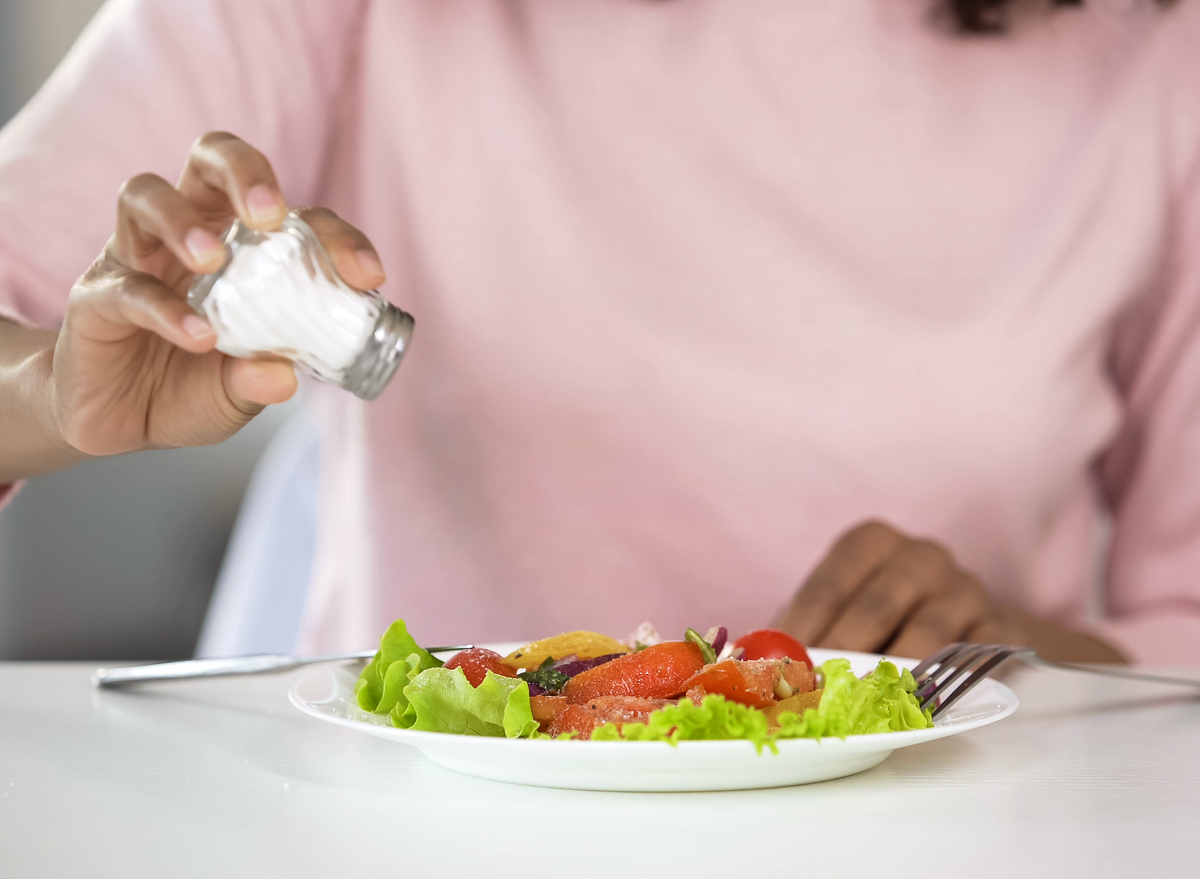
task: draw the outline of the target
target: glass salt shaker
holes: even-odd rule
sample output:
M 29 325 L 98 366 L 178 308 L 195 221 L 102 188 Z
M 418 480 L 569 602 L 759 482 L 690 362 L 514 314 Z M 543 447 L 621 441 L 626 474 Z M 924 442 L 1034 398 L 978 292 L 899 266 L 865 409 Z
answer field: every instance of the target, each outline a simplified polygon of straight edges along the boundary
M 222 237 L 227 252 L 225 263 L 216 273 L 196 276 L 187 295 L 191 307 L 209 322 L 217 336 L 217 349 L 236 358 L 269 355 L 285 358 L 316 379 L 339 386 L 365 400 L 375 399 L 391 379 L 410 343 L 414 319 L 382 298 L 376 291 L 360 292 L 350 287 L 340 277 L 312 228 L 294 211 L 289 211 L 280 229 L 261 233 L 236 220 Z

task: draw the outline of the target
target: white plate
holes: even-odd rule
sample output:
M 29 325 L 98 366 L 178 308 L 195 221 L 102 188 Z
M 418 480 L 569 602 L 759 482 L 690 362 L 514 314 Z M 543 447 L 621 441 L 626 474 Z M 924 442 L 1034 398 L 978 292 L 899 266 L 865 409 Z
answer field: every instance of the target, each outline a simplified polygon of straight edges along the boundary
M 1018 700 L 1009 687 L 987 679 L 941 715 L 931 729 L 814 740 L 799 739 L 778 741 L 778 755 L 765 748 L 761 754 L 747 741 L 684 741 L 675 746 L 660 742 L 586 742 L 490 738 L 396 729 L 388 719 L 362 711 L 355 702 L 353 689 L 361 664 L 318 669 L 298 681 L 288 695 L 293 705 L 316 718 L 420 749 L 432 761 L 450 769 L 481 778 L 546 787 L 619 791 L 707 791 L 778 787 L 840 778 L 876 766 L 894 750 L 965 732 L 997 721 L 1016 711 Z M 861 676 L 875 667 L 880 657 L 873 654 L 810 650 L 815 664 L 840 655 L 850 660 L 853 670 Z M 519 645 L 497 645 L 497 650 L 505 653 Z M 897 664 L 913 667 L 915 660 L 896 659 Z

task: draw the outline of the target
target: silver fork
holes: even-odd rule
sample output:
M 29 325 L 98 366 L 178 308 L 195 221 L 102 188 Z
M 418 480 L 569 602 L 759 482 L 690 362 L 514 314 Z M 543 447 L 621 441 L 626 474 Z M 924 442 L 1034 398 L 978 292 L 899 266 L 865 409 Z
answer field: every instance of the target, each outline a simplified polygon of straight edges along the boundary
M 97 669 L 92 676 L 92 685 L 102 688 L 120 687 L 156 681 L 190 679 L 194 678 L 283 672 L 303 665 L 372 658 L 376 651 L 359 652 L 311 657 L 299 657 L 287 655 L 263 654 L 233 657 L 196 659 L 166 662 L 147 665 Z M 472 649 L 473 645 L 456 645 L 426 648 L 428 653 L 443 653 Z
M 1196 689 L 1200 696 L 1200 680 L 1195 680 L 1133 672 L 1117 667 L 1102 667 L 1072 663 L 1053 662 L 1039 657 L 1032 648 L 998 644 L 976 644 L 959 642 L 951 644 L 922 661 L 911 671 L 918 685 L 914 693 L 922 710 L 932 706 L 932 716 L 936 717 L 943 711 L 1010 660 L 1017 659 L 1036 667 L 1089 673 L 1148 682 L 1188 686 Z

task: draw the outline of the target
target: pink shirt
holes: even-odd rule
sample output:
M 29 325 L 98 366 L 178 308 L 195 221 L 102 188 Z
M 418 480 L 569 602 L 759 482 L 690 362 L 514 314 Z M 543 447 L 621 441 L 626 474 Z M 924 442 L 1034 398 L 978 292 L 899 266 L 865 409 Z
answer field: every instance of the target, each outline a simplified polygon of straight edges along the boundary
M 322 536 L 303 646 L 361 648 L 399 615 L 430 641 L 515 638 L 584 627 L 622 635 L 647 617 L 669 632 L 721 623 L 736 631 L 767 623 L 839 533 L 868 516 L 941 540 L 1002 599 L 1097 631 L 1140 660 L 1200 664 L 1200 51 L 1200 1 L 1162 12 L 1131 0 L 1095 0 L 997 39 L 958 39 L 934 29 L 918 0 L 671 0 L 358 0 L 128 0 L 110 3 L 39 97 L 0 136 L 0 310 L 38 325 L 58 323 L 70 285 L 105 243 L 120 181 L 145 169 L 175 179 L 192 139 L 209 128 L 235 131 L 271 157 L 290 202 L 328 204 L 372 236 L 390 273 L 383 292 L 418 317 L 416 343 L 391 388 L 373 405 L 324 389 L 316 396 L 326 432 Z M 1090 596 L 1105 516 L 1115 520 L 1101 599 Z

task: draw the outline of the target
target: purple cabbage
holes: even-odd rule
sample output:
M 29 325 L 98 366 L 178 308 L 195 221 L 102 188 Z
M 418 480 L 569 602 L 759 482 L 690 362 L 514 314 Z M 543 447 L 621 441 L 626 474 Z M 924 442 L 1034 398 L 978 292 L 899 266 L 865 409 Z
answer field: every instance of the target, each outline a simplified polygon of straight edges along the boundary
M 537 669 L 521 673 L 517 676 L 528 683 L 530 697 L 560 692 L 568 679 L 582 672 L 595 667 L 625 654 L 611 654 L 590 659 L 580 659 L 573 654 L 543 665 Z
M 590 669 L 628 654 L 620 653 L 615 653 L 589 659 L 565 658 L 555 663 L 556 670 L 570 678 Z
M 717 656 L 721 653 L 727 642 L 728 638 L 728 632 L 726 627 L 722 626 L 718 628 L 717 633 L 712 642 L 712 647 Z

